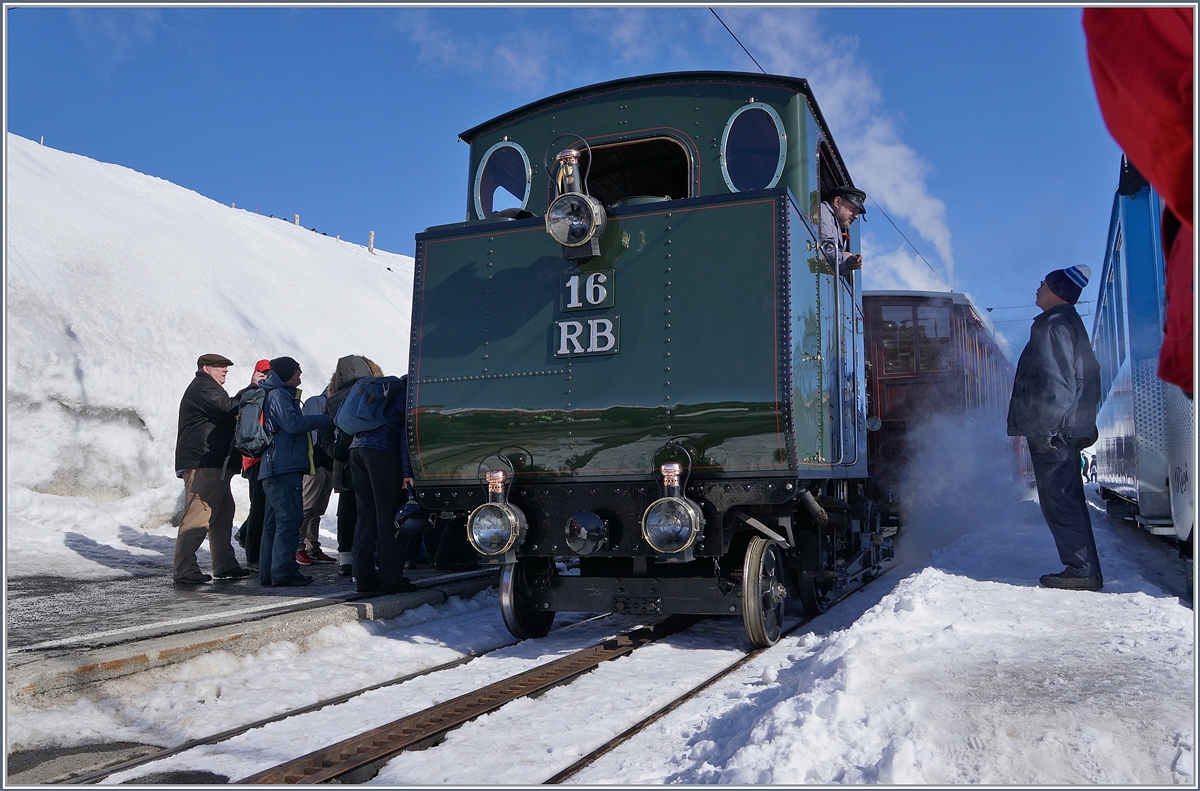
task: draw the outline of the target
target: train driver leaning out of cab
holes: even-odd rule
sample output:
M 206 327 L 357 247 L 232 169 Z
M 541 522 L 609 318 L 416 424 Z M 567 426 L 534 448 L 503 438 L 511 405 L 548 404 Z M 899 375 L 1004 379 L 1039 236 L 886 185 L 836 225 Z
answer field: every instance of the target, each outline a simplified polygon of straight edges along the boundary
M 838 187 L 829 192 L 829 198 L 820 204 L 819 234 L 821 251 L 830 266 L 837 266 L 840 275 L 846 276 L 850 270 L 860 269 L 862 265 L 862 255 L 849 253 L 850 242 L 849 231 L 851 225 L 857 217 L 862 216 L 865 222 L 865 207 L 866 193 L 860 190 L 846 187 Z
M 1079 265 L 1050 272 L 1037 289 L 1036 304 L 1043 312 L 1033 320 L 1029 339 L 1017 363 L 1007 420 L 1008 436 L 1026 436 L 1032 462 L 1041 509 L 1065 568 L 1061 573 L 1044 575 L 1039 580 L 1044 587 L 1087 590 L 1100 590 L 1103 581 L 1080 469 L 1080 450 L 1094 444 L 1098 437 L 1096 420 L 1100 391 L 1099 367 L 1081 319 L 1074 306 L 1091 274 L 1089 267 Z

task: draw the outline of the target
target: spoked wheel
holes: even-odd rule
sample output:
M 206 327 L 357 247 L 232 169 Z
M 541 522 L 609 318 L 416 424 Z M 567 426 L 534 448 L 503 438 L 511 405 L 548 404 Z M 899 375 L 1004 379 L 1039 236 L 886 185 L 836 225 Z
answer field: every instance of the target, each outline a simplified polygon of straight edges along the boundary
M 829 554 L 815 532 L 801 531 L 796 535 L 801 552 L 805 568 L 799 575 L 799 593 L 805 614 L 811 617 L 825 612 L 832 601 L 835 584 L 832 580 L 826 579 L 821 575 L 829 563 Z
M 746 634 L 751 644 L 756 648 L 768 647 L 775 644 L 780 637 L 787 591 L 784 581 L 784 569 L 779 545 L 773 541 L 757 536 L 750 540 L 743 566 L 743 617 Z
M 548 561 L 551 575 L 555 570 L 552 559 L 532 558 L 519 558 L 515 564 L 505 564 L 502 569 L 499 589 L 501 610 L 504 622 L 511 634 L 519 639 L 541 638 L 549 632 L 555 616 L 555 612 L 538 608 L 534 600 L 534 588 L 537 572 L 546 570 Z

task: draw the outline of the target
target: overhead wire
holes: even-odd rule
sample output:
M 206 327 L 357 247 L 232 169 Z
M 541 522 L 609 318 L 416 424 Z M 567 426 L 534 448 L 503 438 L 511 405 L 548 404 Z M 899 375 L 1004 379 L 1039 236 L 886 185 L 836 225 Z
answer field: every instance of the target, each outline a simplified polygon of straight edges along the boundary
M 954 289 L 948 282 L 928 261 L 919 250 L 900 229 L 874 198 L 870 198 L 871 201 L 897 232 L 941 282 L 945 284 L 953 294 Z M 763 74 L 767 73 L 749 50 L 725 22 L 721 18 L 713 8 L 709 7 L 708 9 L 734 40 L 754 63 Z

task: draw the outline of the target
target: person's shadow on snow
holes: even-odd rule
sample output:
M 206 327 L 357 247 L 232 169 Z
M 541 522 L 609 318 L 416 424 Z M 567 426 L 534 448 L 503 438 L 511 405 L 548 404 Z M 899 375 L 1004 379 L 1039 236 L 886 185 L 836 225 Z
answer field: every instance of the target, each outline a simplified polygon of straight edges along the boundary
M 125 526 L 119 526 L 118 537 L 121 546 L 103 544 L 79 533 L 69 532 L 64 535 L 64 545 L 84 558 L 116 570 L 126 572 L 138 577 L 169 575 L 172 571 L 175 542 L 175 536 L 157 536 Z M 131 547 L 135 549 L 149 550 L 152 554 L 135 553 L 125 547 Z M 197 553 L 203 563 L 207 552 L 202 549 Z

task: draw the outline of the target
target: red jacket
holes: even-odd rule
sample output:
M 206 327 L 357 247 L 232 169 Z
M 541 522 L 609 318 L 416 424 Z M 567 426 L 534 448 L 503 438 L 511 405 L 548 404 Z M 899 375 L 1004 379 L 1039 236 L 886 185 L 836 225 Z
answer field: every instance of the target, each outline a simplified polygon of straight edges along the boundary
M 1193 12 L 1191 8 L 1085 8 L 1082 22 L 1087 37 L 1089 61 L 1100 107 L 1108 128 L 1132 164 L 1156 188 L 1180 226 L 1173 239 L 1168 239 L 1172 220 L 1164 217 L 1164 244 L 1171 243 L 1166 252 L 1167 317 L 1159 364 L 1159 376 L 1191 393 L 1193 389 L 1193 260 L 1194 238 L 1193 211 Z

